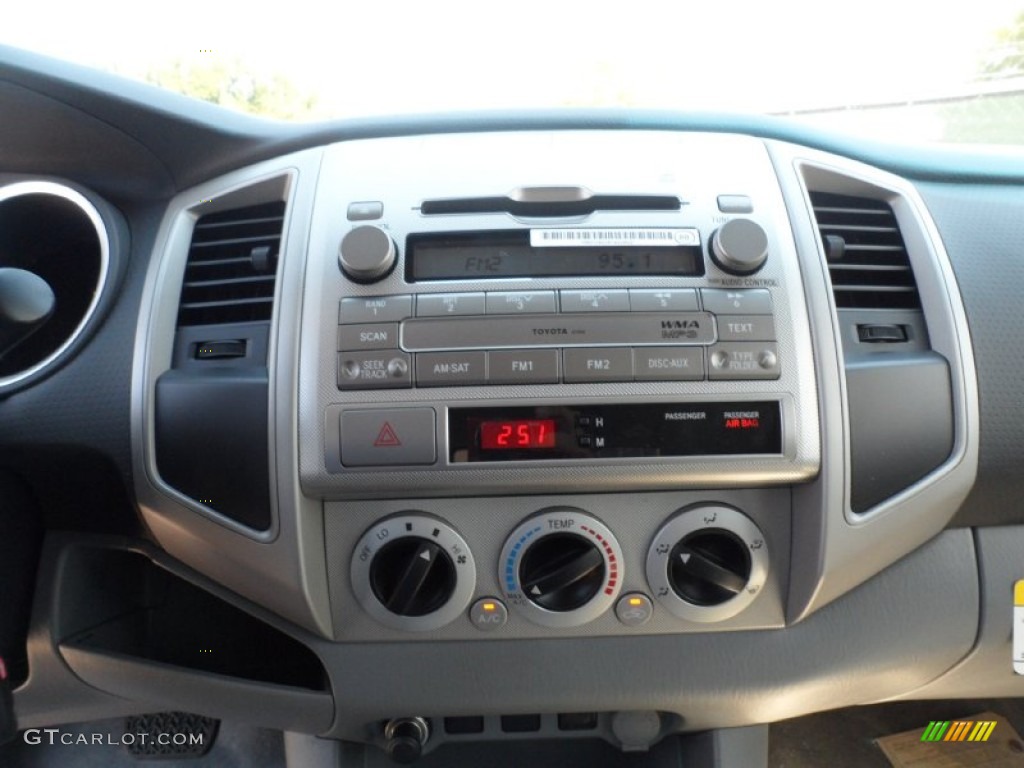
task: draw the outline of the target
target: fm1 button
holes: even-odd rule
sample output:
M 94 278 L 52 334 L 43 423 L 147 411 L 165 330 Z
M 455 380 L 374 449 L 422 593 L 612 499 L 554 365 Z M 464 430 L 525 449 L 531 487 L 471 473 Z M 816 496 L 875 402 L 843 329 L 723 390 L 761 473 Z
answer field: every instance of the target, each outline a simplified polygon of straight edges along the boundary
M 622 596 L 617 602 L 614 609 L 616 616 L 622 624 L 630 627 L 641 626 L 649 621 L 653 613 L 653 603 L 645 594 L 633 592 Z
M 470 609 L 469 617 L 474 627 L 482 632 L 490 632 L 504 625 L 508 618 L 508 611 L 504 604 L 499 600 L 492 598 L 482 598 L 474 603 Z

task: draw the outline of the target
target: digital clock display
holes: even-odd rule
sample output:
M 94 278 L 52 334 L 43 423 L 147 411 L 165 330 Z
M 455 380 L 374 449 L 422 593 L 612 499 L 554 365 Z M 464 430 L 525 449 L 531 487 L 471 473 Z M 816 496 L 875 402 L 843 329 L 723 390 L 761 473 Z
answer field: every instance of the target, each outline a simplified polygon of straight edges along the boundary
M 556 421 L 552 419 L 528 419 L 526 420 L 510 420 L 484 421 L 480 423 L 480 449 L 487 450 L 541 449 L 556 447 Z
M 700 245 L 687 244 L 657 245 L 652 244 L 545 246 L 532 245 L 528 231 L 486 231 L 478 232 L 410 235 L 407 241 L 407 278 L 411 281 L 461 279 L 479 280 L 517 277 L 625 275 L 629 276 L 664 275 L 680 277 L 699 276 L 705 273 Z

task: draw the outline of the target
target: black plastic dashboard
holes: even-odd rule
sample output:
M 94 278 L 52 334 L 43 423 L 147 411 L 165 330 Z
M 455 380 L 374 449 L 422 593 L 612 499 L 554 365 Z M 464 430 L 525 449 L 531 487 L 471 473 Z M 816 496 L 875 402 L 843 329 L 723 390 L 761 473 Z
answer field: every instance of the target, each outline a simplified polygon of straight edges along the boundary
M 1008 642 L 1016 541 L 1024 544 L 1019 287 L 1024 281 L 1024 156 L 891 147 L 820 134 L 775 119 L 623 112 L 463 115 L 351 121 L 309 127 L 271 124 L 10 49 L 0 49 L 0 190 L 33 183 L 55 183 L 97 222 L 111 266 L 81 327 L 43 372 L 0 384 L 0 465 L 12 490 L 8 513 L 27 552 L 47 533 L 39 561 L 9 560 L 21 597 L 10 601 L 0 654 L 20 661 L 15 702 L 22 727 L 165 706 L 359 742 L 384 743 L 383 721 L 417 715 L 433 724 L 433 742 L 516 738 L 500 718 L 538 715 L 537 736 L 599 735 L 619 746 L 645 746 L 670 733 L 751 725 L 847 704 L 932 696 L 1019 695 Z M 705 267 L 680 277 L 632 274 L 420 281 L 404 266 L 367 277 L 337 258 L 346 231 L 381 224 L 404 260 L 409 236 L 457 231 L 644 231 L 698 239 Z M 183 320 L 202 232 L 271 221 L 271 232 L 245 230 L 246 258 L 270 290 L 243 298 L 256 314 L 232 315 L 213 333 L 206 314 Z M 711 245 L 721 227 L 742 218 L 766 231 L 767 265 L 738 269 Z M 759 428 L 778 414 L 769 445 L 672 431 L 662 456 L 663 422 L 710 419 L 727 430 Z M 696 339 L 683 355 L 645 335 L 647 297 L 658 291 L 681 303 L 657 323 Z M 903 254 L 897 265 L 847 259 L 830 234 L 855 253 L 868 215 L 899 238 L 865 250 Z M 638 433 L 587 431 L 626 402 L 656 425 Z M 904 295 L 904 286 L 871 283 L 879 273 L 909 274 L 917 304 L 850 302 L 848 293 Z M 715 379 L 713 360 L 744 353 L 757 344 L 758 374 Z M 501 430 L 522 435 L 516 463 L 454 461 L 495 451 Z M 424 202 L 494 199 L 516 211 L 428 212 Z M 398 385 L 346 388 L 345 373 L 379 365 Z M 757 300 L 771 293 L 770 333 L 761 314 L 716 308 L 716 300 Z M 551 301 L 541 326 L 518 325 L 509 304 Z M 571 212 L 590 191 L 616 198 L 625 210 Z M 679 213 L 628 207 L 628 196 L 681 199 Z M 560 714 L 595 712 L 594 727 L 577 735 L 559 729 Z M 648 347 L 662 352 L 641 358 L 686 373 L 643 380 L 637 360 Z M 624 712 L 650 713 L 657 726 L 643 738 L 622 725 Z M 557 462 L 530 462 L 549 429 L 559 429 Z M 414 432 L 415 452 L 378 466 L 373 458 Z M 660 564 L 661 555 L 699 561 L 698 579 Z M 589 338 L 587 343 L 522 341 L 552 329 Z M 488 672 L 499 665 L 521 669 L 494 696 Z M 444 732 L 445 718 L 481 719 L 478 733 Z M 568 309 L 598 292 L 603 311 L 587 318 Z M 280 669 L 252 654 L 253 640 L 275 649 Z M 631 445 L 612 458 L 595 452 L 596 439 Z M 441 560 L 448 572 L 416 570 L 416 558 Z M 471 318 L 434 319 L 431 301 Z M 217 660 L 197 657 L 194 647 L 221 642 Z M 508 614 L 494 631 L 480 631 L 494 610 Z M 616 379 L 601 372 L 628 359 L 633 367 Z M 364 216 L 364 202 L 381 202 L 386 216 Z M 388 315 L 350 321 L 345 308 Z M 0 233 L 0 267 L 15 249 Z M 871 276 L 841 295 L 849 274 Z M 482 422 L 493 436 L 473 443 Z M 613 167 L 590 172 L 596 157 Z

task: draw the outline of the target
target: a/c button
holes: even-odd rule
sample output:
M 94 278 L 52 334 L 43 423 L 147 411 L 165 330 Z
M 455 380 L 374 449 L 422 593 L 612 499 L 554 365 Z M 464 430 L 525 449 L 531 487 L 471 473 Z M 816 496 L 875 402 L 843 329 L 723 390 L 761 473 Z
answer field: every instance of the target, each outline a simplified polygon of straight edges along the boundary
M 435 411 L 429 408 L 410 408 L 406 409 L 382 409 L 348 410 L 342 412 L 340 425 L 341 463 L 347 467 L 413 465 L 432 465 L 436 459 L 435 432 Z

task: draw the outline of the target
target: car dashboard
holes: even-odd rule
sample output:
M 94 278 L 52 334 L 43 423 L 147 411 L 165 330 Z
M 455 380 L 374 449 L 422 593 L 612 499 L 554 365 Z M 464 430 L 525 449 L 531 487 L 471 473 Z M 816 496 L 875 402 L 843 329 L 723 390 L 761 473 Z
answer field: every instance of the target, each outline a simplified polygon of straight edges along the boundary
M 839 707 L 891 700 L 1020 695 L 1011 646 L 1011 612 L 1021 544 L 1019 255 L 1024 164 L 1018 157 L 864 144 L 766 118 L 623 112 L 475 114 L 350 121 L 307 127 L 267 123 L 5 48 L 0 101 L 0 278 L 40 277 L 52 288 L 54 309 L 4 317 L 0 358 L 0 463 L 11 533 L 5 578 L 21 587 L 7 606 L 0 650 L 14 673 L 14 709 L 21 729 L 168 709 L 237 720 L 396 760 L 439 759 L 458 745 L 601 741 L 628 753 L 709 734 L 751 734 L 764 724 Z

